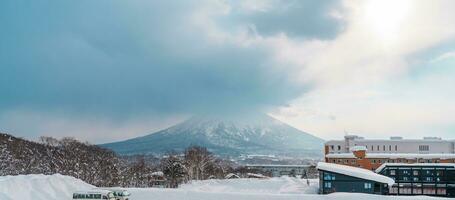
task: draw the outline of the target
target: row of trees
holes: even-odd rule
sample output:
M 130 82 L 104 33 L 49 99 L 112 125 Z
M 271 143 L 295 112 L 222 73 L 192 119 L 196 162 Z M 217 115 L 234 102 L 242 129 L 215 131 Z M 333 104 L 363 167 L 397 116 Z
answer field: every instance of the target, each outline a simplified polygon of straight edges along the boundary
M 180 183 L 192 180 L 202 180 L 212 178 L 224 178 L 226 174 L 244 170 L 243 168 L 236 169 L 233 164 L 227 161 L 216 158 L 213 154 L 204 147 L 194 146 L 187 148 L 184 152 L 178 153 L 174 152 L 167 155 L 162 158 L 158 158 L 151 156 L 120 156 L 109 150 L 70 138 L 64 138 L 60 140 L 50 137 L 44 137 L 40 138 L 40 142 L 33 142 L 18 138 L 5 134 L 0 134 L 0 176 L 8 175 L 29 174 L 53 174 L 58 173 L 75 177 L 97 186 L 149 187 L 155 175 L 162 173 L 167 187 L 177 187 Z

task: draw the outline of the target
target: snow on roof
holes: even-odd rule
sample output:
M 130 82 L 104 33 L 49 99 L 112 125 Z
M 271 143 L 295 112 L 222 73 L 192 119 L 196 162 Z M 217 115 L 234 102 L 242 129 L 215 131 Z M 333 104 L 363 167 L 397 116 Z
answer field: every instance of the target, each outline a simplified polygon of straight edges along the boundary
M 241 178 L 239 176 L 233 173 L 230 173 L 226 175 L 225 178 L 226 179 L 237 178 Z
M 247 176 L 250 178 L 270 178 L 261 174 L 249 173 L 247 173 Z
M 364 146 L 352 146 L 354 147 L 350 147 L 350 151 L 352 152 L 353 151 L 367 151 L 367 148 Z
M 373 171 L 368 170 L 360 168 L 343 165 L 335 164 L 331 163 L 319 162 L 317 166 L 318 171 L 319 170 L 328 171 L 336 173 L 345 175 L 359 178 L 363 179 L 370 180 L 382 183 L 385 183 L 389 185 L 393 185 L 395 183 L 393 179 L 373 172 Z
M 408 163 L 385 163 L 383 164 L 375 170 L 377 174 L 378 173 L 380 172 L 386 167 L 400 166 L 409 167 L 451 167 L 455 168 L 455 163 Z
M 401 158 L 410 159 L 455 159 L 455 154 L 423 154 L 403 153 L 367 153 L 365 158 L 384 158 L 397 159 Z M 326 157 L 329 158 L 356 158 L 354 154 L 352 153 L 333 153 L 331 154 L 327 154 Z
M 156 172 L 152 172 L 151 175 L 154 176 L 164 176 L 164 173 L 162 171 L 158 171 Z
M 94 189 L 90 190 L 82 191 L 76 191 L 72 193 L 74 194 L 101 194 L 105 195 L 112 192 L 113 191 L 102 189 Z

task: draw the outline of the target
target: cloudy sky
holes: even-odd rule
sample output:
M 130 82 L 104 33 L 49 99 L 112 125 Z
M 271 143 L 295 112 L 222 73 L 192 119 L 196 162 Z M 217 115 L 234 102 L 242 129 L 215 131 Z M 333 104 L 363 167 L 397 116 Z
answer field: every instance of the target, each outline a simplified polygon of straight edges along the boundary
M 72 136 L 95 143 L 113 141 L 146 134 L 169 126 L 194 115 L 217 113 L 240 115 L 259 112 L 267 113 L 302 130 L 325 139 L 342 138 L 345 132 L 354 133 L 373 138 L 381 138 L 397 135 L 415 138 L 425 136 L 455 137 L 455 1 L 409 1 L 405 0 L 341 1 L 264 0 L 224 1 L 172 1 L 107 0 L 47 1 L 5 0 L 0 3 L 0 131 L 23 137 L 34 139 L 42 135 L 59 137 Z

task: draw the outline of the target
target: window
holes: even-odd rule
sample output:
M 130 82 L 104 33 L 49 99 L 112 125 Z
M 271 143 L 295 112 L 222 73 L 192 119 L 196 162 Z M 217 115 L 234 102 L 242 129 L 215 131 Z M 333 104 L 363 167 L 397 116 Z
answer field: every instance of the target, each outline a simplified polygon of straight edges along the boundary
M 325 172 L 324 175 L 324 180 L 335 180 L 335 175 Z
M 372 144 L 371 149 L 373 152 L 374 150 L 374 146 Z
M 332 145 L 330 146 L 331 150 L 334 150 L 334 145 Z
M 390 144 L 389 147 L 389 151 L 392 151 L 392 148 Z
M 413 186 L 413 194 L 422 194 L 422 184 L 414 183 Z
M 371 183 L 364 183 L 364 189 L 371 189 L 372 187 Z
M 419 145 L 419 151 L 429 151 L 429 145 Z
M 395 145 L 395 151 L 397 151 L 397 145 Z
M 444 175 L 444 171 L 442 170 L 437 170 L 436 172 L 436 176 L 443 176 Z
M 381 150 L 380 149 L 379 144 L 377 147 L 377 151 Z
M 399 193 L 402 194 L 412 194 L 411 188 L 399 188 Z
M 394 170 L 390 170 L 389 174 L 392 175 L 396 175 L 396 171 Z
M 341 146 L 339 144 L 338 146 L 338 151 L 342 150 L 341 149 Z
M 419 171 L 417 170 L 413 170 L 413 174 L 414 176 L 418 176 L 419 175 Z
M 383 151 L 386 151 L 386 148 L 384 144 L 383 147 Z
M 324 187 L 327 188 L 332 188 L 331 182 L 324 182 Z
M 447 195 L 446 194 L 446 189 L 444 188 L 438 188 L 437 190 L 437 194 Z

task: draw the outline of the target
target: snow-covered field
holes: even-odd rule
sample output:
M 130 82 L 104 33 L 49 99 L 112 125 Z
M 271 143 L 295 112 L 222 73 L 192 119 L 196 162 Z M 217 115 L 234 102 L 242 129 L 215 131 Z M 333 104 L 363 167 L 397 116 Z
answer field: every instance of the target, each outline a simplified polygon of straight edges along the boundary
M 445 199 L 443 198 L 434 198 L 422 196 L 416 197 L 405 197 L 383 196 L 360 194 L 340 193 L 328 195 L 317 195 L 317 180 L 311 180 L 309 187 L 305 180 L 286 177 L 281 178 L 261 179 L 241 179 L 219 180 L 196 181 L 182 186 L 178 189 L 138 188 L 131 188 L 127 189 L 132 193 L 131 200 L 234 200 L 307 200 L 365 200 L 370 200 L 397 199 L 401 200 L 428 199 Z M 78 190 L 88 190 L 95 187 L 75 178 L 56 174 L 51 176 L 41 175 L 12 176 L 0 177 L 0 200 L 62 200 L 71 199 L 72 192 Z

